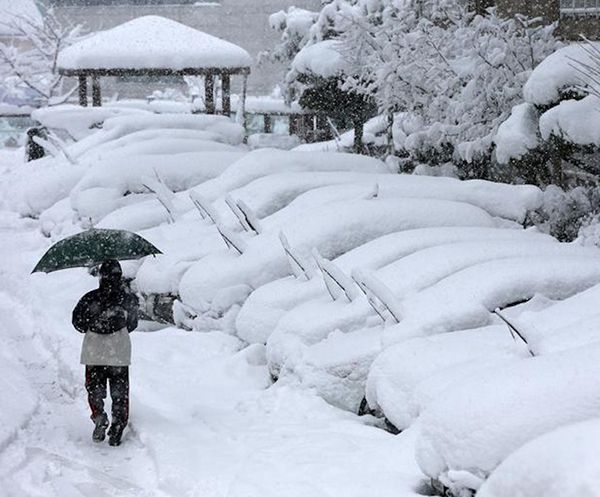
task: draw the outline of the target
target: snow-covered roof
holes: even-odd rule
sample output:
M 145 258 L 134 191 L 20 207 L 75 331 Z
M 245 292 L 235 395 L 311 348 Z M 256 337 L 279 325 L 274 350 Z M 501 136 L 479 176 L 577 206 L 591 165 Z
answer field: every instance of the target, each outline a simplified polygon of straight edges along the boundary
M 253 62 L 248 52 L 234 44 L 189 27 L 178 22 L 158 16 L 144 16 L 125 23 L 108 30 L 99 32 L 92 36 L 63 50 L 58 56 L 58 66 L 60 71 L 97 70 L 109 70 L 128 69 L 132 70 L 163 69 L 178 71 L 186 69 L 208 68 L 219 69 L 248 68 Z
M 12 25 L 22 22 L 19 18 L 26 18 L 27 21 L 42 24 L 42 17 L 34 0 L 0 0 L 0 36 L 10 36 L 19 35 L 18 30 Z
M 338 49 L 339 42 L 335 40 L 325 40 L 305 47 L 296 55 L 292 63 L 292 68 L 297 72 L 303 74 L 311 74 L 325 78 L 333 77 L 341 74 L 348 68 L 348 64 Z

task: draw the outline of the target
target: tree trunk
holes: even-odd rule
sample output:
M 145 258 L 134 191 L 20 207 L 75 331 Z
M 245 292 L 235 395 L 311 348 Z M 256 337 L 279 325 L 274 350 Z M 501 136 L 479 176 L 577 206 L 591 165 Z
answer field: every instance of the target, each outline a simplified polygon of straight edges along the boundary
M 364 152 L 363 140 L 364 124 L 364 120 L 360 119 L 356 119 L 354 122 L 354 142 L 353 147 L 354 153 L 361 154 Z

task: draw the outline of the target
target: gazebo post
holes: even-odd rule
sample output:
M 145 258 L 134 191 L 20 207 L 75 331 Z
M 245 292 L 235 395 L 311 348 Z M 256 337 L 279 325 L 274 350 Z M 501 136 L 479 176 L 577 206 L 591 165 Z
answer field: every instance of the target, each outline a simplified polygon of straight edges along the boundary
M 214 89 L 214 77 L 212 73 L 207 73 L 205 76 L 205 110 L 207 114 L 215 114 Z
M 241 102 L 239 103 L 240 109 L 241 114 L 242 124 L 245 130 L 247 129 L 246 114 L 246 102 L 247 90 L 248 74 L 246 71 L 243 75 L 242 89 L 242 93 Z
M 264 121 L 264 132 L 267 133 L 271 133 L 272 131 L 272 122 L 271 115 L 267 113 L 265 113 L 263 117 Z
M 224 116 L 230 117 L 231 111 L 231 100 L 230 81 L 230 77 L 229 73 L 224 73 L 221 75 L 222 89 L 222 111 Z
M 102 105 L 101 90 L 99 78 L 96 74 L 92 74 L 92 105 L 95 107 L 99 107 Z
M 80 106 L 86 107 L 88 105 L 87 98 L 87 79 L 85 75 L 81 74 L 78 76 L 79 82 L 78 90 L 79 96 L 79 102 Z

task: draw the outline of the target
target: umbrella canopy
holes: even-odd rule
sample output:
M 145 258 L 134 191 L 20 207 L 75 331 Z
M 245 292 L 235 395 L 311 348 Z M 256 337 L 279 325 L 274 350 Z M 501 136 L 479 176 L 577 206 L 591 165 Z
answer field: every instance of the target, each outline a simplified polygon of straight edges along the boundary
M 162 252 L 149 242 L 135 233 L 122 230 L 102 229 L 90 229 L 57 242 L 45 253 L 32 272 L 51 272 L 67 268 L 82 267 L 93 267 L 109 259 L 126 260 L 139 259 L 148 255 L 161 254 Z

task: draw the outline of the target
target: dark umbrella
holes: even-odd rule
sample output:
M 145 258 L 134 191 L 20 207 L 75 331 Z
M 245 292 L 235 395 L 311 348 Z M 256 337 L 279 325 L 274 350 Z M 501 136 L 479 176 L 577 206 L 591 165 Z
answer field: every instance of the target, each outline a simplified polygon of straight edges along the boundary
M 162 252 L 149 242 L 135 233 L 122 230 L 104 229 L 90 229 L 57 242 L 45 253 L 32 272 L 51 272 L 67 268 L 82 267 L 93 267 L 109 259 L 126 260 L 139 259 L 148 255 L 161 254 Z

